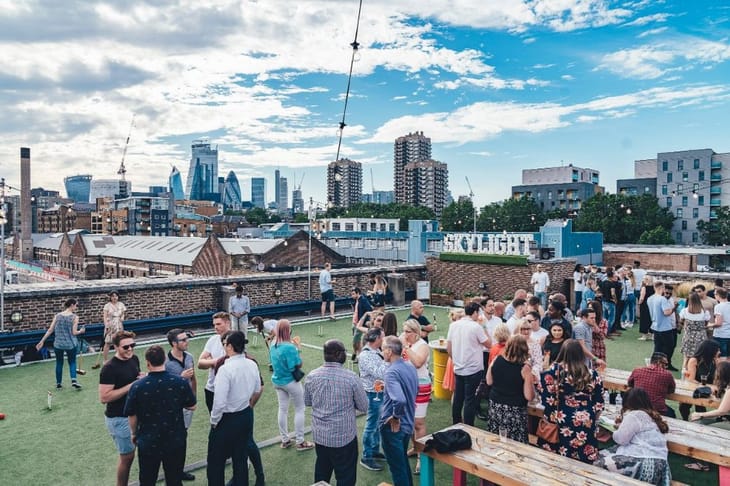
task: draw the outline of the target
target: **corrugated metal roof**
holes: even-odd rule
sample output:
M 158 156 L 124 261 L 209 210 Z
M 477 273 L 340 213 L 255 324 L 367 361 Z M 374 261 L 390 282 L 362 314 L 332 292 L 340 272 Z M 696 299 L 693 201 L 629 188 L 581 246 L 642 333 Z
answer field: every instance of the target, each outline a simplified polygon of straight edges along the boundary
M 117 258 L 175 265 L 192 266 L 193 262 L 205 243 L 206 238 L 188 237 L 184 238 L 178 237 L 156 237 L 139 236 L 135 237 L 128 237 L 103 251 L 101 255 Z
M 85 247 L 88 256 L 97 256 L 102 254 L 107 249 L 117 244 L 126 239 L 135 238 L 134 236 L 125 235 L 121 236 L 116 236 L 96 234 L 84 234 L 80 236 Z
M 53 250 L 59 250 L 61 243 L 63 239 L 63 233 L 55 233 L 53 234 L 47 234 L 45 238 L 33 243 L 34 248 L 39 248 Z
M 234 238 L 222 238 L 219 240 L 226 253 L 232 256 L 239 255 L 258 255 L 266 253 L 278 245 L 284 242 L 284 239 L 264 239 L 244 238 L 240 239 Z

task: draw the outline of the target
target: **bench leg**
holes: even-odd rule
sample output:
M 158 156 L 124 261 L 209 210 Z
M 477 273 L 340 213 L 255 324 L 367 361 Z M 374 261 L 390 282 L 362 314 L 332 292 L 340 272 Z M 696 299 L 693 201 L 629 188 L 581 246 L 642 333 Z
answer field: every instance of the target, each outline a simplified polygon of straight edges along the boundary
M 453 468 L 453 486 L 466 486 L 466 481 L 467 475 L 465 471 L 455 468 Z
M 420 486 L 434 486 L 434 462 L 433 458 L 421 453 L 420 456 Z
M 730 468 L 721 466 L 718 467 L 719 473 L 719 485 L 722 486 L 730 486 Z

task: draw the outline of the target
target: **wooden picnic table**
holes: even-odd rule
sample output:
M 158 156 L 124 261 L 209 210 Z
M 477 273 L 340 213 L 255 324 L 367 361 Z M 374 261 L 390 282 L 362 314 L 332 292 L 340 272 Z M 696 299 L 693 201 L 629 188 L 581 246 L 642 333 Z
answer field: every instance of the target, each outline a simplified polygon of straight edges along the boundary
M 686 380 L 675 380 L 676 387 L 674 393 L 667 395 L 666 399 L 682 403 L 703 406 L 716 409 L 719 405 L 719 400 L 712 398 L 693 398 L 694 390 L 701 385 L 697 383 Z M 631 373 L 630 371 L 610 368 L 606 368 L 601 374 L 604 387 L 616 391 L 625 391 L 629 389 L 628 384 L 628 379 Z
M 420 486 L 434 486 L 434 459 L 454 467 L 453 486 L 462 486 L 466 484 L 466 473 L 474 475 L 484 480 L 507 486 L 552 486 L 575 485 L 597 486 L 602 485 L 647 485 L 645 483 L 535 447 L 508 439 L 502 441 L 498 435 L 465 424 L 456 424 L 446 429 L 461 428 L 470 434 L 472 441 L 472 449 L 441 454 L 433 450 L 424 453 L 425 443 L 432 435 L 425 436 L 416 440 L 416 448 L 421 454 Z

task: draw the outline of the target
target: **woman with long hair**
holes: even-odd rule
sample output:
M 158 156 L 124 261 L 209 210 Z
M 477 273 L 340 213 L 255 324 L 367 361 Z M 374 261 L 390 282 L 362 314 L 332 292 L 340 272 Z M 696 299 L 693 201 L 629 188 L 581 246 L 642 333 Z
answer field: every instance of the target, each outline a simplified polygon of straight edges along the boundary
M 710 383 L 714 382 L 717 363 L 720 357 L 720 345 L 715 341 L 711 339 L 706 339 L 701 342 L 693 356 L 688 360 L 684 378 L 686 380 L 696 383 L 697 385 Z M 684 403 L 679 403 L 679 410 L 681 415 L 684 420 L 688 420 L 692 405 Z M 697 405 L 695 407 L 697 412 L 705 412 L 707 408 Z
M 403 345 L 403 359 L 415 367 L 418 378 L 418 391 L 416 397 L 416 405 L 414 417 L 414 430 L 413 437 L 414 447 L 411 452 L 415 455 L 415 441 L 426 434 L 426 417 L 432 389 L 429 367 L 430 347 L 420 336 L 421 328 L 419 323 L 414 319 L 409 319 L 404 322 L 401 338 Z M 414 471 L 417 475 L 420 471 L 420 456 L 417 460 Z
M 589 308 L 594 309 L 596 317 L 595 320 L 597 328 L 592 330 L 592 354 L 605 362 L 607 362 L 606 348 L 605 341 L 608 337 L 608 330 L 609 328 L 607 320 L 603 316 L 603 309 L 600 301 L 595 300 L 589 304 Z
M 718 408 L 711 411 L 695 412 L 691 414 L 690 420 L 695 421 L 700 420 L 703 424 L 715 426 L 725 429 L 730 429 L 730 422 L 727 420 L 730 415 L 730 393 L 726 393 L 730 385 L 730 362 L 724 361 L 718 363 L 713 386 L 713 395 L 717 398 L 721 400 Z
M 652 323 L 650 312 L 647 301 L 654 294 L 653 277 L 647 274 L 642 280 L 639 298 L 639 311 L 640 329 L 639 329 L 641 336 L 637 339 L 644 341 L 652 338 L 650 327 Z
M 598 448 L 595 434 L 598 416 L 603 409 L 603 386 L 602 381 L 596 370 L 589 369 L 586 365 L 586 356 L 580 342 L 569 338 L 564 343 L 555 363 L 541 375 L 541 400 L 544 407 L 544 415 L 551 423 L 559 425 L 558 443 L 552 444 L 538 437 L 538 446 L 565 456 L 588 463 L 595 461 L 598 457 Z
M 63 363 L 64 353 L 67 355 L 72 387 L 78 389 L 82 388 L 77 379 L 77 375 L 76 356 L 78 343 L 77 336 L 85 332 L 85 327 L 78 328 L 79 318 L 76 313 L 77 307 L 77 300 L 72 298 L 65 301 L 63 311 L 55 315 L 50 326 L 36 347 L 39 351 L 44 345 L 46 340 L 51 334 L 55 333 L 53 347 L 56 360 L 55 374 L 56 380 L 56 388 L 61 390 L 62 386 Z
M 679 313 L 680 322 L 682 325 L 682 336 L 681 351 L 684 357 L 682 369 L 687 369 L 688 363 L 690 359 L 696 352 L 702 342 L 707 339 L 707 324 L 710 319 L 710 313 L 703 308 L 700 296 L 695 292 L 691 292 L 688 297 L 687 306 Z
M 575 265 L 573 274 L 574 290 L 574 294 L 573 307 L 576 312 L 580 309 L 582 298 L 583 291 L 585 290 L 586 276 L 583 265 L 579 263 Z
M 665 435 L 668 431 L 668 425 L 659 413 L 653 409 L 650 399 L 646 391 L 640 388 L 632 388 L 626 394 L 620 414 L 616 419 L 617 428 L 613 434 L 613 439 L 617 445 L 600 452 L 600 457 L 594 464 L 598 466 L 625 476 L 659 486 L 669 486 L 671 482 L 671 476 L 668 460 L 667 440 Z
M 119 300 L 119 294 L 115 291 L 109 292 L 109 301 L 104 305 L 103 310 L 104 334 L 102 353 L 103 364 L 107 362 L 108 354 L 114 335 L 118 332 L 124 330 L 123 326 L 126 310 L 125 304 Z M 100 367 L 99 362 L 91 367 L 95 369 Z
M 544 360 L 544 364 L 543 368 L 547 368 L 555 362 L 564 343 L 566 338 L 564 335 L 564 330 L 561 324 L 557 322 L 551 324 L 548 337 L 546 339 L 543 345 Z
M 509 338 L 503 354 L 496 357 L 487 370 L 487 383 L 490 387 L 487 430 L 495 434 L 503 430 L 507 430 L 507 437 L 520 442 L 527 443 L 528 438 L 527 423 L 527 403 L 534 398 L 534 378 L 529 362 L 529 352 L 527 340 L 524 336 L 517 334 Z
M 301 368 L 302 362 L 298 348 L 292 341 L 290 321 L 282 318 L 277 325 L 276 343 L 270 347 L 270 361 L 273 368 L 272 380 L 278 401 L 278 423 L 281 440 L 281 448 L 288 448 L 293 444 L 288 431 L 288 414 L 290 401 L 293 402 L 295 414 L 294 419 L 296 448 L 299 452 L 313 448 L 314 444 L 304 440 L 305 407 L 302 383 L 295 380 L 292 374 L 295 368 Z
M 537 381 L 542 370 L 543 356 L 542 347 L 539 342 L 532 339 L 533 326 L 532 321 L 533 319 L 539 322 L 537 318 L 528 314 L 526 318 L 520 319 L 517 321 L 514 334 L 523 336 L 527 342 L 529 358 L 528 362 Z
M 390 312 L 385 312 L 383 316 L 381 328 L 382 326 L 384 333 L 384 337 L 391 336 L 398 336 L 398 326 L 397 317 L 394 313 Z

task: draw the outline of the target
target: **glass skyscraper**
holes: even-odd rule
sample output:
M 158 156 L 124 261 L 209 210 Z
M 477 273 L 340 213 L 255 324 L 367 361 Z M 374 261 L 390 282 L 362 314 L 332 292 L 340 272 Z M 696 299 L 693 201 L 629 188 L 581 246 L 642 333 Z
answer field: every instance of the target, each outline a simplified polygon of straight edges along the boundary
M 252 198 L 251 202 L 254 207 L 266 208 L 266 178 L 251 178 L 252 190 Z
M 237 178 L 234 172 L 230 171 L 225 179 L 222 200 L 225 209 L 240 209 L 242 204 L 241 189 Z
M 75 176 L 71 176 L 64 178 L 64 183 L 68 198 L 72 199 L 76 202 L 82 202 L 86 203 L 90 202 L 89 198 L 91 185 L 92 175 L 77 175 Z
M 173 196 L 175 200 L 185 200 L 185 193 L 183 192 L 182 179 L 181 174 L 177 168 L 173 166 L 168 182 L 169 189 Z
M 193 141 L 192 146 L 192 154 L 188 174 L 186 188 L 186 192 L 191 200 L 219 200 L 218 177 L 218 147 L 212 148 L 208 138 Z

